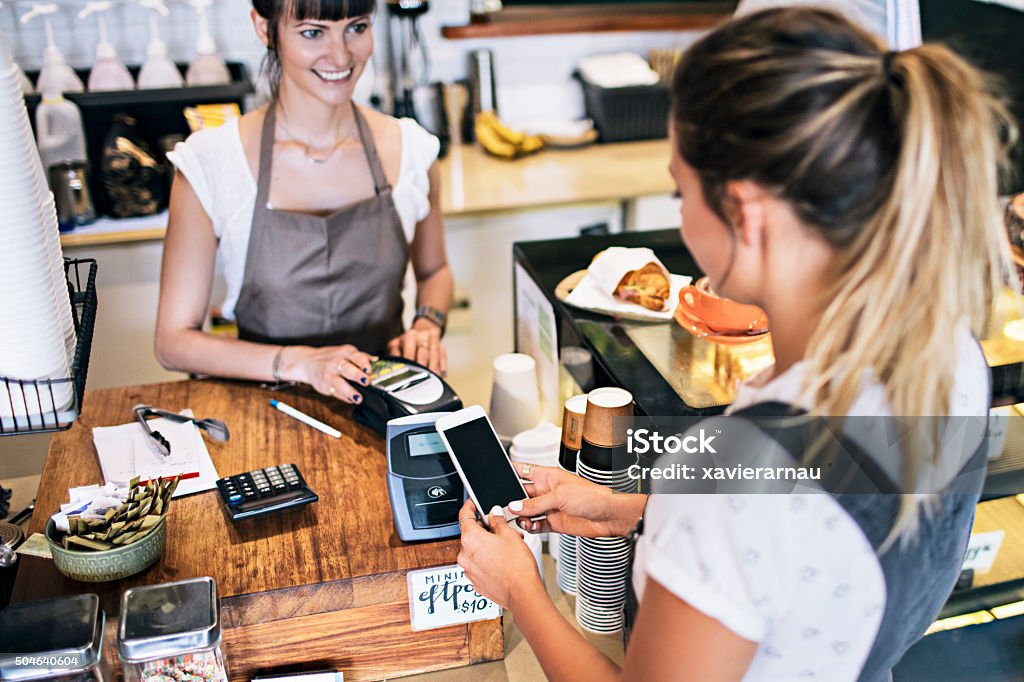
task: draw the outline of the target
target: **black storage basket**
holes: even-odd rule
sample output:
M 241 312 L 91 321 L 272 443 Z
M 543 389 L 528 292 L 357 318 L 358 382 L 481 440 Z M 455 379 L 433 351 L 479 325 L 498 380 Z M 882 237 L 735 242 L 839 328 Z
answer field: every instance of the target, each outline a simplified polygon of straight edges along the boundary
M 601 142 L 619 142 L 667 137 L 670 102 L 668 86 L 661 82 L 651 85 L 605 88 L 591 84 L 576 74 L 583 87 L 587 116 L 592 119 L 599 132 Z

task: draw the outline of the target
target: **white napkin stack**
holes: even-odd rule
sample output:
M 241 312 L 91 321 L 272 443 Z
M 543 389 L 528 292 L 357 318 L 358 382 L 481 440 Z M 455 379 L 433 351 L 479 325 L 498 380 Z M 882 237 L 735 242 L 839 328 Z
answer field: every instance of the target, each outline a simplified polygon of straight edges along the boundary
M 624 52 L 590 57 L 582 59 L 579 66 L 580 73 L 586 82 L 605 88 L 617 88 L 641 85 L 651 85 L 659 82 L 660 78 L 643 57 L 633 53 Z
M 69 378 L 76 340 L 64 270 L 53 197 L 49 190 L 32 135 L 22 95 L 19 73 L 0 34 L 0 155 L 5 169 L 0 179 L 0 376 L 22 381 Z M 73 402 L 73 387 L 71 381 L 40 388 L 11 386 L 0 380 L 0 417 L 6 426 L 25 428 L 54 425 L 54 413 L 69 409 Z

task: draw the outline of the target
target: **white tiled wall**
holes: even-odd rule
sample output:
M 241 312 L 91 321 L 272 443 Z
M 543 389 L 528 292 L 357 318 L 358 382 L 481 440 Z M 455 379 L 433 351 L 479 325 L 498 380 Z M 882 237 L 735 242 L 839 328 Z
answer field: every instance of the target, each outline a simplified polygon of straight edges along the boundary
M 467 22 L 469 0 L 435 0 L 419 23 L 433 62 L 429 80 L 452 80 L 466 77 L 468 51 L 481 48 L 493 49 L 499 105 L 503 117 L 512 120 L 537 117 L 579 117 L 583 114 L 582 95 L 570 76 L 580 58 L 590 55 L 625 50 L 645 53 L 648 49 L 678 47 L 690 44 L 697 34 L 690 32 L 609 33 L 532 36 L 481 40 L 445 40 L 439 32 L 442 25 L 459 25 Z M 224 56 L 230 60 L 247 62 L 253 75 L 258 71 L 264 52 L 252 29 L 249 16 L 251 5 L 247 0 L 216 0 L 211 12 L 211 30 Z M 93 62 L 98 30 L 94 16 L 80 22 L 76 16 L 86 0 L 60 0 L 60 11 L 51 18 L 57 43 L 72 66 L 86 68 Z M 15 18 L 32 8 L 30 2 L 6 0 L 0 12 L 0 28 L 16 59 L 26 70 L 39 69 L 46 38 L 40 16 L 24 27 Z M 148 11 L 133 2 L 119 2 L 105 15 L 111 40 L 126 63 L 142 63 L 148 38 Z M 173 60 L 188 62 L 194 54 L 195 12 L 184 0 L 165 0 L 172 16 L 160 20 L 161 34 Z M 365 98 L 376 87 L 381 92 L 388 92 L 385 32 L 386 14 L 383 9 L 377 13 L 375 69 L 364 76 L 359 88 Z

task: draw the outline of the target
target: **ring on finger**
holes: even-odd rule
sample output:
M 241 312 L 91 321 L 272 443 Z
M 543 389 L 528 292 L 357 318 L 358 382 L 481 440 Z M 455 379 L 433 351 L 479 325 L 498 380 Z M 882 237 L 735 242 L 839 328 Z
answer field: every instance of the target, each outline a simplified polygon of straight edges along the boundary
M 522 475 L 527 477 L 530 475 L 532 468 L 532 464 L 527 463 L 522 465 Z
M 343 376 L 343 364 L 344 363 L 340 362 L 337 365 L 337 372 L 339 376 Z
M 476 521 L 475 516 L 465 516 L 459 518 L 459 522 L 460 524 L 464 521 L 468 520 L 472 521 Z

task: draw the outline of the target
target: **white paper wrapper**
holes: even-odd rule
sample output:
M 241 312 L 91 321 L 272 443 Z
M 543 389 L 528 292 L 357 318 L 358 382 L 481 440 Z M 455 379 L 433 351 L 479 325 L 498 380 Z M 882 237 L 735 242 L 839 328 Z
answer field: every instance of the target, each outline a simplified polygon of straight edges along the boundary
M 638 248 L 610 247 L 597 254 L 588 268 L 589 275 L 601 290 L 612 296 L 622 279 L 628 272 L 640 269 L 650 263 L 654 263 L 660 267 L 667 279 L 669 272 L 650 248 L 642 247 Z
M 619 318 L 641 321 L 660 322 L 672 321 L 674 311 L 679 298 L 679 292 L 693 280 L 688 276 L 670 274 L 670 295 L 662 311 L 653 311 L 636 304 L 620 300 L 602 291 L 589 272 L 565 299 L 566 303 L 575 307 Z

